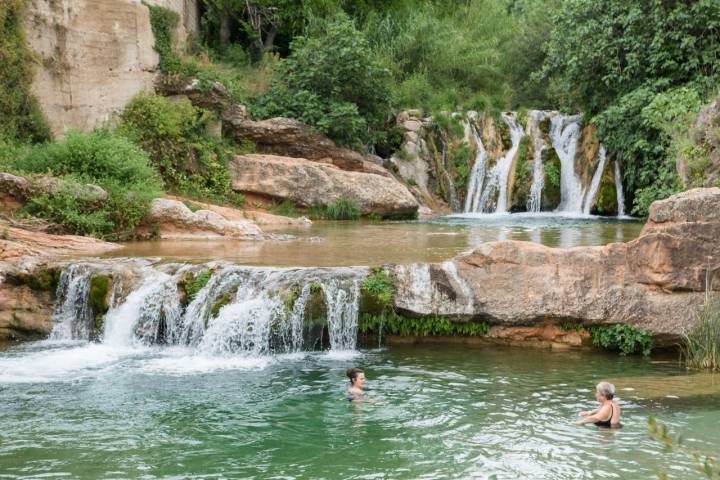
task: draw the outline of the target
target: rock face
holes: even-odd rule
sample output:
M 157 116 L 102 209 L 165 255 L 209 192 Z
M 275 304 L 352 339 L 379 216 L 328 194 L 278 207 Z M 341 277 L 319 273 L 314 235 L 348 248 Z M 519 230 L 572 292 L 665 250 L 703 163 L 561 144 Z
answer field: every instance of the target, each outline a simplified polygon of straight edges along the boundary
M 33 290 L 28 286 L 15 286 L 0 280 L 0 341 L 7 340 L 24 340 L 41 338 L 48 335 L 52 328 L 51 314 L 52 314 L 53 299 L 50 292 Z
M 386 216 L 405 215 L 414 215 L 418 208 L 418 203 L 404 185 L 389 177 L 374 174 L 342 170 L 334 166 L 298 158 L 251 154 L 236 156 L 230 163 L 233 190 L 250 193 L 278 199 L 289 199 L 299 206 L 308 207 L 327 205 L 343 198 L 351 200 L 365 214 L 375 213 Z
M 702 109 L 699 113 L 693 129 L 690 133 L 690 139 L 692 143 L 695 160 L 690 166 L 685 155 L 679 156 L 677 162 L 677 170 L 683 184 L 684 188 L 720 186 L 720 97 Z
M 209 238 L 226 237 L 240 239 L 254 240 L 263 238 L 263 233 L 257 225 L 249 220 L 239 219 L 229 220 L 219 213 L 204 209 L 192 211 L 182 202 L 175 200 L 163 198 L 153 200 L 147 222 L 156 226 L 159 236 L 164 239 L 195 238 Z
M 135 0 L 29 0 L 25 21 L 28 42 L 41 60 L 38 64 L 32 89 L 39 101 L 55 135 L 62 136 L 67 128 L 89 130 L 106 122 L 128 102 L 139 91 L 152 89 L 159 57 L 153 48 L 154 40 L 151 29 L 148 8 Z
M 310 127 L 294 119 L 278 117 L 259 121 L 253 121 L 246 118 L 235 117 L 225 119 L 224 130 L 239 140 L 250 140 L 256 145 L 258 152 L 280 156 L 302 158 L 308 160 L 332 164 L 344 170 L 379 174 L 389 176 L 387 171 L 359 153 L 349 149 L 337 146 L 332 140 L 325 136 L 314 132 Z
M 441 314 L 463 318 L 483 318 L 500 325 L 535 325 L 547 320 L 577 320 L 584 324 L 625 323 L 648 329 L 663 339 L 677 337 L 690 325 L 704 300 L 706 279 L 710 279 L 715 290 L 720 289 L 720 188 L 691 190 L 652 205 L 649 221 L 641 236 L 632 242 L 611 244 L 602 247 L 552 248 L 527 242 L 509 241 L 483 244 L 472 252 L 450 262 L 393 267 L 393 273 L 398 290 L 395 303 L 400 310 L 419 315 Z

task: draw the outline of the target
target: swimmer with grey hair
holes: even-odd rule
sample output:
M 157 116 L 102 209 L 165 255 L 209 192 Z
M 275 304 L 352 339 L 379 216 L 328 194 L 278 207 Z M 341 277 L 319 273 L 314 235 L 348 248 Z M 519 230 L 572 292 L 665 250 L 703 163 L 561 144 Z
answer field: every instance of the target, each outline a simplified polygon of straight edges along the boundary
M 621 409 L 615 397 L 615 386 L 608 382 L 604 382 L 597 383 L 595 396 L 596 400 L 600 403 L 600 407 L 591 411 L 583 411 L 578 413 L 583 418 L 578 420 L 575 424 L 587 424 L 592 423 L 601 428 L 621 428 L 620 419 L 621 413 Z

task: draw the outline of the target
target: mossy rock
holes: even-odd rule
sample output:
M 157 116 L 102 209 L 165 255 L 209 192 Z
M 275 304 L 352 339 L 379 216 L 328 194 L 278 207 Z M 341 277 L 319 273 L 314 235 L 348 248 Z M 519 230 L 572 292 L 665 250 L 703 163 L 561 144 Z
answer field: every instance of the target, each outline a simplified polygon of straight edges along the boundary
M 226 292 L 216 299 L 211 307 L 210 312 L 210 317 L 214 318 L 218 316 L 219 312 L 222 308 L 230 303 L 234 295 L 230 292 Z M 208 318 L 205 323 L 205 327 L 207 328 L 209 320 Z
M 558 156 L 554 149 L 547 148 L 542 151 L 542 159 L 545 173 L 544 178 L 544 183 L 542 195 L 542 210 L 553 210 L 560 204 L 561 198 L 561 187 L 560 180 L 561 164 Z
M 40 291 L 47 291 L 53 293 L 56 291 L 61 275 L 61 270 L 56 268 L 48 268 L 46 269 L 42 269 L 32 273 L 26 273 L 22 272 L 18 273 L 12 273 L 7 275 L 6 280 L 9 284 L 19 286 L 24 285 L 29 287 L 33 290 Z
M 530 195 L 533 179 L 533 150 L 530 143 L 530 136 L 524 135 L 520 142 L 514 167 L 514 175 L 512 183 L 512 203 L 511 207 L 513 211 L 524 211 L 527 207 L 527 202 Z
M 110 275 L 93 275 L 90 280 L 90 286 L 88 296 L 88 305 L 92 310 L 94 318 L 93 327 L 93 332 L 91 336 L 98 339 L 103 328 L 105 315 L 110 307 L 110 294 L 112 279 Z
M 539 122 L 538 126 L 541 133 L 546 137 L 548 137 L 550 132 L 551 124 L 551 119 L 549 118 L 544 118 Z
M 300 296 L 301 290 L 298 285 L 293 285 L 292 287 L 284 291 L 280 292 L 279 295 L 283 303 L 285 309 L 287 313 L 291 313 L 294 310 L 295 304 Z
M 503 121 L 499 121 L 497 124 L 497 130 L 500 136 L 502 142 L 503 148 L 505 151 L 509 150 L 512 146 L 512 139 L 510 130 L 508 125 Z
M 184 307 L 191 303 L 196 295 L 209 281 L 212 276 L 213 272 L 212 270 L 204 270 L 198 273 L 186 272 L 183 274 L 178 282 L 178 292 L 180 296 L 180 304 Z
M 602 215 L 609 215 L 616 214 L 618 210 L 617 199 L 617 191 L 614 182 L 603 182 L 600 186 L 598 191 L 594 208 L 594 213 Z

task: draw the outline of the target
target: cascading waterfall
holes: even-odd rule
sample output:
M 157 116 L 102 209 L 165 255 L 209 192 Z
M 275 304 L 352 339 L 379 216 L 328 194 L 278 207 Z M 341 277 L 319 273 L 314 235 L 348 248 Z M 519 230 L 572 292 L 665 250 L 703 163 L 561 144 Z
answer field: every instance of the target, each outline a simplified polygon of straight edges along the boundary
M 483 183 L 480 179 L 480 173 L 484 173 L 484 167 L 482 172 L 478 171 L 474 181 L 478 185 L 472 195 L 475 197 L 478 191 L 482 191 L 477 202 L 473 200 L 471 207 L 467 212 L 486 212 L 492 210 L 494 204 L 494 213 L 504 213 L 508 211 L 507 202 L 507 193 L 508 178 L 512 164 L 519 147 L 520 141 L 524 133 L 523 127 L 518 124 L 515 113 L 503 113 L 502 118 L 504 122 L 509 128 L 511 137 L 511 147 L 496 163 L 493 167 L 487 174 L 487 181 Z M 483 167 L 485 162 L 487 155 L 483 161 Z
M 593 206 L 604 170 L 606 161 L 606 150 L 604 146 L 600 145 L 598 153 L 598 163 L 589 188 L 584 200 L 583 207 L 583 214 L 589 215 L 592 206 Z
M 211 264 L 203 267 L 182 266 L 169 273 L 147 266 L 138 267 L 141 281 L 125 298 L 107 312 L 104 322 L 103 343 L 114 346 L 153 345 L 163 344 L 190 347 L 200 354 L 257 356 L 275 353 L 290 353 L 302 350 L 305 342 L 307 315 L 310 299 L 324 303 L 330 347 L 334 350 L 353 350 L 356 343 L 361 279 L 368 274 L 367 268 L 261 268 Z M 88 291 L 93 269 L 83 264 L 74 264 L 63 271 L 58 288 L 59 302 L 53 317 L 57 323 L 53 335 L 56 339 L 89 339 L 87 327 L 93 319 L 92 311 L 88 306 Z M 214 270 L 207 284 L 184 306 L 177 287 L 183 280 L 198 273 L 199 269 Z
M 92 311 L 89 305 L 89 297 L 91 270 L 84 265 L 72 265 L 61 273 L 56 293 L 58 303 L 52 318 L 55 325 L 49 337 L 54 340 L 88 340 L 90 335 L 90 327 L 93 317 Z
M 485 174 L 486 165 L 488 156 L 483 144 L 481 137 L 476 128 L 470 121 L 467 125 L 470 130 L 476 143 L 476 151 L 475 160 L 470 175 L 468 184 L 464 212 L 474 212 L 478 211 L 478 205 L 482 191 Z
M 616 191 L 617 206 L 618 210 L 617 214 L 620 218 L 625 215 L 624 206 L 625 208 L 625 203 L 622 180 L 622 176 L 620 168 L 619 158 L 614 161 L 614 175 Z
M 473 121 L 477 117 L 477 112 L 469 112 L 465 126 L 465 142 L 477 145 L 474 164 L 469 174 L 464 209 L 464 213 L 506 213 L 509 209 L 508 182 L 513 175 L 512 168 L 527 168 L 533 178 L 523 187 L 527 189 L 526 211 L 532 213 L 539 213 L 543 208 L 545 184 L 548 166 L 544 163 L 555 156 L 546 156 L 548 149 L 556 154 L 559 161 L 559 185 L 553 184 L 553 188 L 559 187 L 559 202 L 554 211 L 573 214 L 590 214 L 603 181 L 603 174 L 608 161 L 606 149 L 600 144 L 595 164 L 595 169 L 589 183 L 584 185 L 585 175 L 581 176 L 576 170 L 578 148 L 583 130 L 583 114 L 567 115 L 552 111 L 531 110 L 527 114 L 526 130 L 518 124 L 515 112 L 502 113 L 502 120 L 510 130 L 512 144 L 510 149 L 489 168 L 491 160 L 481 136 Z M 513 167 L 520 145 L 520 141 L 525 133 L 531 138 L 532 160 L 528 157 L 518 160 L 517 167 Z M 615 183 L 618 193 L 619 215 L 624 215 L 622 180 L 616 161 Z M 524 166 L 526 161 L 532 161 L 532 168 Z M 526 179 L 516 170 L 516 177 Z M 556 190 L 548 201 L 558 194 Z M 583 157 L 582 161 L 589 161 Z
M 578 141 L 581 133 L 583 114 L 569 116 L 565 115 L 557 115 L 552 118 L 549 134 L 552 144 L 560 160 L 561 168 L 561 200 L 557 210 L 563 212 L 581 212 L 584 194 L 584 190 L 580 179 L 575 170 L 575 159 Z

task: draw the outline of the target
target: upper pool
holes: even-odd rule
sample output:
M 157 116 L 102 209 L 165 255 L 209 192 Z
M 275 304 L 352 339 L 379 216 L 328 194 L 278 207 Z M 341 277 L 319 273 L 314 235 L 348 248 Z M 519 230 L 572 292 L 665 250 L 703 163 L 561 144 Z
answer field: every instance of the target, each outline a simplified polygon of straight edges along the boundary
M 638 237 L 644 223 L 636 219 L 619 219 L 615 217 L 566 216 L 552 214 L 469 214 L 409 222 L 316 222 L 310 227 L 301 227 L 277 229 L 273 233 L 288 233 L 296 236 L 296 240 L 253 242 L 225 240 L 173 240 L 130 242 L 125 244 L 123 249 L 112 252 L 110 256 L 155 256 L 179 260 L 202 261 L 222 259 L 246 265 L 279 266 L 340 266 L 363 265 L 374 266 L 390 263 L 405 263 L 443 261 L 486 242 L 505 240 L 519 240 L 530 241 L 554 247 L 586 246 L 628 241 Z

